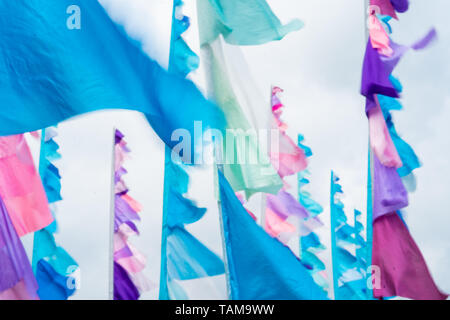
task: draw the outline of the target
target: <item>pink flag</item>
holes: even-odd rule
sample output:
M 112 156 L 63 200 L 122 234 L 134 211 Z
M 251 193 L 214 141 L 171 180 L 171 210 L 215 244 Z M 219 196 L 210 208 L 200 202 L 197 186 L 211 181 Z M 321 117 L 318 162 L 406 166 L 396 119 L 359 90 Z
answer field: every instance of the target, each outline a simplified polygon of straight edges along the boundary
M 420 251 L 401 218 L 395 212 L 390 214 L 384 215 L 375 220 L 373 226 L 373 241 L 372 264 L 379 267 L 381 284 L 381 288 L 374 288 L 374 295 L 376 298 L 397 296 L 419 300 L 444 300 L 448 297 L 438 289 L 431 276 L 424 259 Z
M 47 226 L 53 221 L 53 217 L 49 209 L 48 201 L 40 178 L 35 168 L 29 148 L 23 135 L 12 135 L 14 136 L 0 137 L 0 195 L 4 202 L 13 224 L 19 236 L 34 232 Z
M 401 159 L 393 142 L 386 124 L 385 119 L 379 104 L 378 99 L 376 95 L 374 95 L 376 106 L 368 111 L 369 125 L 370 144 L 373 151 L 382 164 L 387 167 L 392 167 L 399 168 L 403 166 Z
M 280 235 L 284 235 L 284 237 L 288 237 L 290 235 L 294 235 L 296 231 L 296 227 L 291 224 L 274 212 L 270 208 L 266 208 L 266 214 L 265 229 L 268 234 L 275 238 L 279 237 Z
M 271 162 L 282 179 L 286 176 L 292 175 L 307 168 L 307 162 L 306 157 L 303 150 L 298 147 L 296 143 L 286 134 L 287 126 L 281 119 L 282 110 L 284 106 L 279 99 L 278 94 L 283 90 L 277 87 L 273 87 L 272 92 L 272 101 L 273 127 L 278 129 L 280 133 L 278 150 L 271 150 L 270 156 Z

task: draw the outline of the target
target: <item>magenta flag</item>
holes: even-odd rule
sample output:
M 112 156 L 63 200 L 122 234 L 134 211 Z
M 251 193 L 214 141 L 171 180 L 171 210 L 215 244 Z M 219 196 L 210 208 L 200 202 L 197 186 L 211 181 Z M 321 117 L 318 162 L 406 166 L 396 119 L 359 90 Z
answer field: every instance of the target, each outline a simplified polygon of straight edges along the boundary
M 373 241 L 372 264 L 379 267 L 381 284 L 380 288 L 374 288 L 373 293 L 376 298 L 397 296 L 419 300 L 444 300 L 449 296 L 440 291 L 433 280 L 422 255 L 417 245 L 411 236 L 406 226 L 398 214 L 395 212 L 380 217 L 373 222 Z

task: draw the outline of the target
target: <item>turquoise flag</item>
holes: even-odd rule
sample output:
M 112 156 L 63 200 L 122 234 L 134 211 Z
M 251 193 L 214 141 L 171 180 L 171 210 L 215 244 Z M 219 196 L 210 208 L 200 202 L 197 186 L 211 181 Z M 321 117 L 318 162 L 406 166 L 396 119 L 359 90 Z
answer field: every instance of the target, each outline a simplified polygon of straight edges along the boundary
M 174 130 L 180 128 L 188 130 L 193 138 L 194 120 L 202 121 L 204 130 L 208 127 L 222 128 L 223 114 L 212 104 L 206 100 L 192 82 L 173 74 L 169 74 L 143 52 L 140 44 L 128 37 L 122 27 L 112 21 L 98 1 L 88 0 L 16 0 L 0 2 L 0 90 L 0 98 L 3 108 L 0 114 L 0 136 L 32 131 L 53 125 L 71 117 L 92 111 L 103 109 L 129 109 L 143 112 L 159 136 L 170 146 L 176 145 L 170 140 Z
M 315 283 L 307 270 L 289 248 L 276 239 L 270 236 L 252 219 L 236 196 L 223 174 L 219 170 L 220 195 L 222 212 L 224 240 L 226 251 L 229 283 L 231 298 L 235 300 L 322 300 L 327 298 L 323 290 Z
M 206 212 L 206 208 L 198 208 L 194 202 L 184 196 L 188 192 L 189 176 L 181 164 L 176 163 L 172 160 L 170 148 L 166 147 L 165 151 L 163 211 L 162 241 L 161 250 L 161 263 L 159 300 L 178 299 L 186 300 L 189 298 L 182 286 L 175 280 L 189 280 L 218 275 L 225 273 L 223 261 L 214 253 L 185 229 L 185 225 L 194 223 L 201 219 Z M 169 66 L 169 71 L 184 77 L 199 66 L 199 58 L 189 47 L 181 36 L 190 26 L 189 17 L 179 14 L 183 5 L 182 0 L 174 0 Z
M 51 206 L 52 213 L 55 218 L 54 222 L 45 228 L 34 233 L 32 266 L 39 287 L 38 294 L 41 300 L 65 300 L 75 292 L 75 284 L 72 275 L 78 267 L 77 262 L 69 255 L 65 249 L 57 245 L 54 234 L 57 230 L 56 215 L 56 207 Z M 54 128 L 48 128 L 41 131 L 41 143 L 39 165 L 39 173 L 50 205 L 62 199 L 61 194 L 61 178 L 58 168 L 51 162 L 62 157 L 58 152 L 59 146 L 53 138 L 58 135 Z
M 363 225 L 358 220 L 361 213 L 355 209 L 355 224 L 353 227 L 348 224 L 344 209 L 344 204 L 339 200 L 343 192 L 341 185 L 338 183 L 339 179 L 332 171 L 331 176 L 330 207 L 331 235 L 334 300 L 366 300 L 367 296 L 367 290 L 365 274 L 365 253 L 364 249 L 366 245 L 364 240 L 360 234 L 363 229 Z M 356 255 L 350 252 L 352 248 L 355 249 Z

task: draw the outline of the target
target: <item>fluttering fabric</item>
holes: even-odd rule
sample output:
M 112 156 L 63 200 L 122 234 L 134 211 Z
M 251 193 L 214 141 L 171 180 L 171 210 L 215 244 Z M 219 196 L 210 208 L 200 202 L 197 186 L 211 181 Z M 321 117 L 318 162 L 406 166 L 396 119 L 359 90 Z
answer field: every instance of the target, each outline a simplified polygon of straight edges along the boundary
M 379 104 L 377 96 L 373 97 L 375 98 L 376 107 L 369 110 L 368 114 L 369 128 L 369 134 L 371 147 L 374 153 L 383 165 L 387 167 L 393 168 L 399 168 L 403 166 L 401 159 L 394 144 L 389 131 L 382 111 Z
M 41 300 L 66 300 L 75 293 L 76 285 L 72 277 L 65 276 L 55 271 L 51 264 L 44 259 L 40 259 L 37 264 L 35 273 L 39 288 L 37 292 Z
M 334 300 L 365 300 L 367 296 L 365 275 L 361 267 L 361 260 L 355 255 L 351 253 L 351 248 L 360 249 L 365 245 L 363 238 L 357 237 L 359 233 L 361 225 L 356 230 L 356 225 L 352 227 L 347 222 L 347 217 L 344 210 L 344 205 L 340 199 L 343 193 L 342 188 L 338 182 L 340 180 L 333 171 L 331 174 L 331 189 L 330 206 L 331 228 L 332 261 L 333 265 Z
M 20 237 L 29 233 L 40 230 L 50 225 L 54 219 L 50 211 L 46 195 L 40 178 L 37 172 L 27 143 L 23 135 L 11 135 L 13 136 L 0 137 L 0 194 L 7 209 L 11 220 Z
M 261 131 L 266 132 L 272 121 L 269 103 L 255 86 L 255 82 L 251 76 L 239 45 L 257 45 L 280 39 L 289 32 L 297 29 L 302 24 L 296 20 L 283 27 L 268 5 L 265 0 L 238 1 L 234 0 L 203 0 L 197 2 L 199 22 L 200 43 L 203 51 L 202 58 L 207 69 L 209 94 L 224 112 L 227 124 L 228 134 L 239 133 L 250 141 L 244 147 L 238 147 L 234 136 L 228 136 L 225 141 L 226 157 L 224 160 L 223 172 L 235 191 L 245 191 L 247 200 L 253 193 L 262 192 L 275 194 L 282 188 L 282 181 L 272 166 L 268 155 L 272 148 L 266 137 L 260 135 Z M 250 139 L 246 136 L 250 132 Z
M 325 271 L 326 268 L 324 263 L 318 255 L 321 252 L 326 249 L 319 237 L 313 230 L 309 234 L 300 237 L 300 257 L 302 262 L 310 272 L 315 282 L 325 290 L 327 290 L 329 286 L 328 280 Z M 308 220 L 319 219 L 318 215 L 323 212 L 322 206 L 311 198 L 311 194 L 304 189 L 309 183 L 309 172 L 307 168 L 305 170 L 298 172 L 297 179 L 298 177 L 298 196 L 300 204 L 306 209 L 309 215 Z M 302 143 L 305 141 L 303 135 L 299 134 L 297 139 L 298 145 L 304 152 L 307 157 L 313 156 L 311 148 Z
M 50 2 L 38 0 L 19 0 L 12 2 L 3 0 L 0 5 L 0 41 L 2 45 L 0 49 L 0 96 L 4 105 L 8 106 L 8 112 L 3 112 L 0 116 L 0 136 L 27 132 L 54 125 L 68 118 L 92 111 L 103 109 L 129 109 L 143 112 L 156 132 L 167 145 L 172 147 L 179 141 L 171 141 L 171 136 L 174 130 L 180 128 L 187 129 L 194 138 L 193 129 L 195 120 L 202 121 L 205 131 L 208 127 L 223 128 L 223 116 L 219 109 L 205 99 L 193 83 L 177 75 L 169 74 L 143 52 L 141 45 L 128 37 L 122 27 L 114 23 L 97 1 L 85 0 L 63 0 Z M 65 14 L 69 6 L 77 6 L 82 9 L 80 17 Z M 80 28 L 76 29 L 76 18 L 80 18 Z
M 115 188 L 114 223 L 114 242 L 113 247 L 114 253 L 113 257 L 114 263 L 114 300 L 137 300 L 143 292 L 149 290 L 151 285 L 142 272 L 146 265 L 146 257 L 136 249 L 128 240 L 130 236 L 139 234 L 135 222 L 140 220 L 139 213 L 141 210 L 141 205 L 128 194 L 128 188 L 123 180 L 123 176 L 128 171 L 122 166 L 130 151 L 122 133 L 116 129 L 115 132 L 115 155 L 114 159 L 115 177 L 114 176 Z
M 409 0 L 390 0 L 392 4 L 396 11 L 401 13 L 406 12 L 409 8 Z
M 408 206 L 408 193 L 396 169 L 387 167 L 380 163 L 380 162 L 375 155 L 373 158 L 373 190 L 372 194 L 373 208 L 373 213 L 372 218 L 374 221 L 379 217 L 394 211 L 402 209 Z
M 218 171 L 223 224 L 224 238 L 226 250 L 230 290 L 232 299 L 253 300 L 251 299 L 264 300 L 274 299 L 299 300 L 312 299 L 317 300 L 326 299 L 326 295 L 320 287 L 315 283 L 307 270 L 289 248 L 285 246 L 280 242 L 267 234 L 250 216 L 240 202 L 224 175 Z
M 369 117 L 370 135 L 372 156 L 368 166 L 372 163 L 373 172 L 368 175 L 374 179 L 369 183 L 371 196 L 369 203 L 373 221 L 373 240 L 372 253 L 372 264 L 380 266 L 381 278 L 381 288 L 374 288 L 373 293 L 376 298 L 399 296 L 414 299 L 442 299 L 447 297 L 440 292 L 431 277 L 424 260 L 417 246 L 414 242 L 406 226 L 399 216 L 399 210 L 408 206 L 408 197 L 404 182 L 414 182 L 409 188 L 414 190 L 415 184 L 413 170 L 419 167 L 420 163 L 414 151 L 397 133 L 392 118 L 391 111 L 403 109 L 401 105 L 396 99 L 403 88 L 398 79 L 392 76 L 392 72 L 402 57 L 409 49 L 418 50 L 425 48 L 437 38 L 436 30 L 432 29 L 424 37 L 410 46 L 400 45 L 389 39 L 389 43 L 392 53 L 388 53 L 373 46 L 373 41 L 369 39 L 364 60 L 361 91 L 366 98 L 366 113 Z M 392 1 L 390 1 L 397 12 L 405 12 L 408 8 L 408 1 Z
M 254 45 L 263 44 L 271 41 L 280 40 L 286 35 L 292 31 L 298 30 L 303 27 L 303 23 L 296 19 L 285 25 L 282 24 L 272 11 L 266 0 L 248 0 L 244 1 L 236 0 L 198 0 L 198 16 L 202 25 L 200 35 L 201 44 L 213 42 L 221 33 L 228 43 L 236 45 Z
M 370 9 L 375 10 L 379 9 L 379 12 L 374 12 L 377 14 L 386 15 L 396 19 L 398 19 L 394 8 L 390 0 L 370 0 L 370 4 L 371 6 L 375 6 L 378 8 L 372 8 Z
M 161 257 L 161 274 L 159 298 L 165 300 L 187 299 L 188 297 L 181 286 L 177 284 L 177 280 L 186 280 L 195 279 L 224 274 L 225 270 L 223 261 L 219 256 L 198 240 L 189 232 L 186 230 L 185 225 L 194 223 L 200 220 L 206 212 L 206 208 L 198 208 L 193 201 L 185 197 L 188 190 L 189 177 L 184 168 L 171 161 L 170 150 L 167 149 L 169 155 L 166 154 L 165 175 L 165 184 L 170 182 L 170 185 L 166 185 L 164 193 L 166 198 L 164 202 L 162 250 Z
M 53 223 L 46 227 L 34 233 L 32 266 L 39 286 L 38 293 L 41 300 L 65 300 L 75 292 L 75 279 L 71 276 L 77 270 L 78 266 L 77 262 L 61 247 L 56 244 L 54 234 L 57 230 L 56 215 L 56 207 L 55 202 L 62 200 L 61 193 L 61 177 L 58 169 L 52 162 L 58 159 L 62 156 L 58 153 L 59 146 L 54 139 L 58 134 L 55 128 L 42 129 L 41 138 L 41 145 L 39 163 L 39 172 L 52 213 L 55 219 Z
M 140 294 L 134 283 L 132 282 L 128 273 L 121 265 L 114 261 L 114 300 L 138 300 L 140 295 Z
M 286 134 L 287 125 L 281 118 L 284 106 L 281 101 L 278 95 L 284 90 L 276 86 L 272 88 L 272 106 L 273 120 L 276 122 L 274 127 L 279 129 L 280 133 L 278 150 L 271 150 L 270 155 L 272 164 L 282 178 L 296 173 L 305 169 L 307 165 L 306 157 L 304 151 Z
M 269 194 L 266 195 L 266 215 L 265 228 L 268 233 L 286 244 L 294 236 L 305 236 L 311 233 L 313 228 L 318 225 L 308 224 L 314 218 L 298 200 L 296 200 L 292 194 L 288 192 L 289 186 L 283 179 L 284 188 L 275 195 Z M 277 86 L 273 86 L 271 94 L 272 116 L 272 123 L 271 128 L 275 128 L 279 133 L 279 140 L 278 147 L 275 151 L 271 149 L 270 156 L 272 165 L 277 171 L 281 179 L 299 172 L 305 169 L 307 165 L 305 151 L 294 143 L 287 133 L 287 125 L 281 118 L 284 106 L 281 101 L 279 95 L 283 90 Z
M 380 274 L 381 288 L 374 288 L 374 297 L 379 298 L 397 296 L 407 297 L 411 299 L 424 300 L 443 300 L 447 299 L 448 295 L 441 292 L 435 284 L 427 267 L 424 259 L 420 251 L 404 223 L 397 212 L 393 212 L 385 215 L 374 221 L 373 230 L 373 254 L 372 263 L 380 267 Z
M 369 37 L 372 47 L 377 50 L 380 54 L 387 56 L 391 56 L 393 54 L 393 50 L 390 46 L 390 40 L 388 35 L 381 22 L 376 15 L 376 10 L 372 10 L 369 14 L 368 22 L 369 32 Z
M 203 45 L 202 50 L 209 63 L 209 91 L 214 100 L 223 111 L 227 122 L 227 129 L 222 133 L 224 137 L 222 154 L 225 155 L 222 160 L 224 173 L 235 191 L 244 191 L 247 199 L 257 192 L 276 194 L 283 185 L 280 177 L 270 161 L 269 154 L 272 146 L 268 140 L 269 136 L 264 136 L 272 122 L 271 118 L 270 101 L 260 94 L 258 89 L 255 85 L 243 55 L 239 47 L 228 45 L 220 35 L 213 43 Z
M 38 286 L 29 261 L 21 241 L 15 228 L 10 218 L 6 207 L 3 202 L 0 196 L 0 285 L 0 300 L 14 300 L 18 299 L 22 300 L 35 299 L 39 299 L 37 292 Z
M 185 166 L 172 160 L 171 150 L 167 146 L 165 151 L 163 213 L 159 299 L 164 300 L 189 299 L 189 295 L 177 281 L 196 279 L 223 274 L 225 271 L 222 259 L 186 230 L 185 225 L 197 222 L 205 215 L 207 209 L 197 207 L 195 202 L 186 197 L 189 185 L 189 177 Z M 189 47 L 182 35 L 190 26 L 189 18 L 182 13 L 183 1 L 175 0 L 172 21 L 172 29 L 169 64 L 169 71 L 183 77 L 198 68 L 199 58 Z

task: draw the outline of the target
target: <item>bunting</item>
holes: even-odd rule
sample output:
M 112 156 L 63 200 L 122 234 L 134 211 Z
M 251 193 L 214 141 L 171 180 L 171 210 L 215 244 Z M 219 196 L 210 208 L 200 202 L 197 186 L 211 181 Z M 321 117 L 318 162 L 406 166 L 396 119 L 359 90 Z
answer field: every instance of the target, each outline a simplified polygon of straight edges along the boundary
M 405 0 L 377 1 L 371 0 L 369 10 L 369 38 L 364 59 L 361 92 L 366 98 L 366 111 L 369 121 L 370 147 L 371 156 L 369 162 L 369 196 L 368 217 L 373 219 L 373 239 L 370 235 L 372 221 L 368 220 L 369 241 L 373 241 L 372 256 L 367 259 L 380 268 L 381 287 L 374 287 L 373 294 L 376 298 L 399 296 L 414 299 L 444 299 L 448 296 L 439 291 L 431 277 L 422 255 L 401 218 L 400 210 L 408 206 L 407 189 L 402 180 L 402 176 L 405 182 L 414 181 L 413 170 L 419 167 L 420 163 L 412 148 L 396 132 L 391 111 L 403 109 L 397 99 L 402 91 L 402 86 L 392 73 L 404 54 L 410 49 L 419 50 L 427 47 L 436 37 L 436 32 L 433 28 L 420 40 L 409 46 L 395 43 L 389 36 L 392 30 L 389 24 L 390 18 L 397 18 L 395 12 L 406 12 L 410 4 Z
M 200 220 L 206 213 L 206 208 L 198 208 L 194 202 L 186 197 L 189 185 L 189 176 L 184 165 L 179 162 L 173 161 L 172 152 L 167 146 L 165 152 L 163 214 L 161 263 L 159 299 L 164 300 L 189 299 L 189 295 L 183 288 L 179 281 L 197 279 L 224 274 L 225 270 L 222 259 L 186 230 L 185 225 L 194 223 Z M 185 77 L 199 67 L 199 58 L 189 47 L 182 35 L 190 27 L 190 19 L 182 13 L 183 2 L 179 0 L 174 0 L 171 42 L 169 65 L 169 72 Z
M 357 225 L 355 220 L 354 228 L 347 223 L 347 217 L 344 210 L 344 205 L 340 199 L 343 193 L 341 185 L 338 183 L 339 179 L 333 171 L 331 177 L 330 204 L 331 230 L 331 235 L 333 274 L 334 300 L 365 300 L 367 296 L 366 289 L 366 283 L 364 266 L 364 262 L 361 258 L 361 251 L 365 246 L 365 242 L 360 234 L 361 224 Z M 361 213 L 355 210 L 355 218 Z M 355 249 L 357 253 L 353 254 L 351 249 Z
M 39 286 L 38 294 L 41 300 L 65 300 L 75 293 L 76 285 L 73 275 L 78 267 L 77 262 L 61 247 L 57 245 L 54 234 L 57 232 L 57 226 L 56 217 L 57 209 L 55 203 L 62 200 L 61 193 L 61 177 L 58 169 L 53 162 L 61 157 L 60 153 L 58 152 L 59 146 L 54 139 L 58 134 L 55 128 L 42 129 L 41 138 L 41 143 L 39 163 L 39 172 L 50 207 L 52 214 L 55 219 L 52 224 L 34 233 L 32 266 Z
M 123 165 L 130 151 L 122 133 L 116 129 L 115 132 L 115 157 L 114 168 L 115 172 L 114 177 L 115 192 L 114 199 L 114 238 L 113 247 L 114 253 L 113 257 L 114 287 L 114 300 L 137 300 L 142 293 L 150 289 L 150 283 L 143 274 L 146 264 L 146 258 L 129 241 L 130 236 L 138 235 L 139 233 L 135 222 L 140 220 L 139 213 L 142 209 L 140 204 L 128 194 L 129 190 L 124 181 L 123 177 L 127 172 Z
M 275 195 L 267 194 L 266 197 L 265 228 L 268 233 L 286 244 L 294 236 L 306 236 L 311 234 L 313 228 L 318 227 L 313 223 L 309 223 L 314 221 L 319 223 L 321 222 L 310 214 L 310 212 L 287 190 L 291 187 L 283 180 L 284 188 Z M 281 179 L 299 172 L 305 169 L 307 165 L 305 153 L 301 147 L 296 145 L 286 132 L 288 127 L 286 123 L 282 120 L 282 114 L 285 107 L 280 100 L 280 95 L 283 91 L 280 87 L 274 86 L 271 93 L 272 119 L 272 127 L 279 131 L 279 146 L 276 151 L 271 150 L 269 155 L 273 166 L 277 171 Z
M 320 239 L 319 235 L 313 231 L 307 235 L 300 237 L 300 257 L 302 262 L 310 272 L 315 282 L 326 291 L 329 287 L 327 274 L 326 273 L 326 267 L 322 259 L 320 259 L 319 254 L 325 250 L 326 248 Z M 309 179 L 310 173 L 308 169 L 300 171 L 297 175 L 298 179 L 298 196 L 300 204 L 308 211 L 309 215 L 308 220 L 313 220 L 320 221 L 318 216 L 324 211 L 321 205 L 311 198 L 311 194 L 303 189 L 310 183 Z M 306 157 L 310 157 L 313 155 L 311 148 L 302 143 L 305 141 L 303 135 L 299 134 L 298 137 L 298 145 L 304 152 Z

